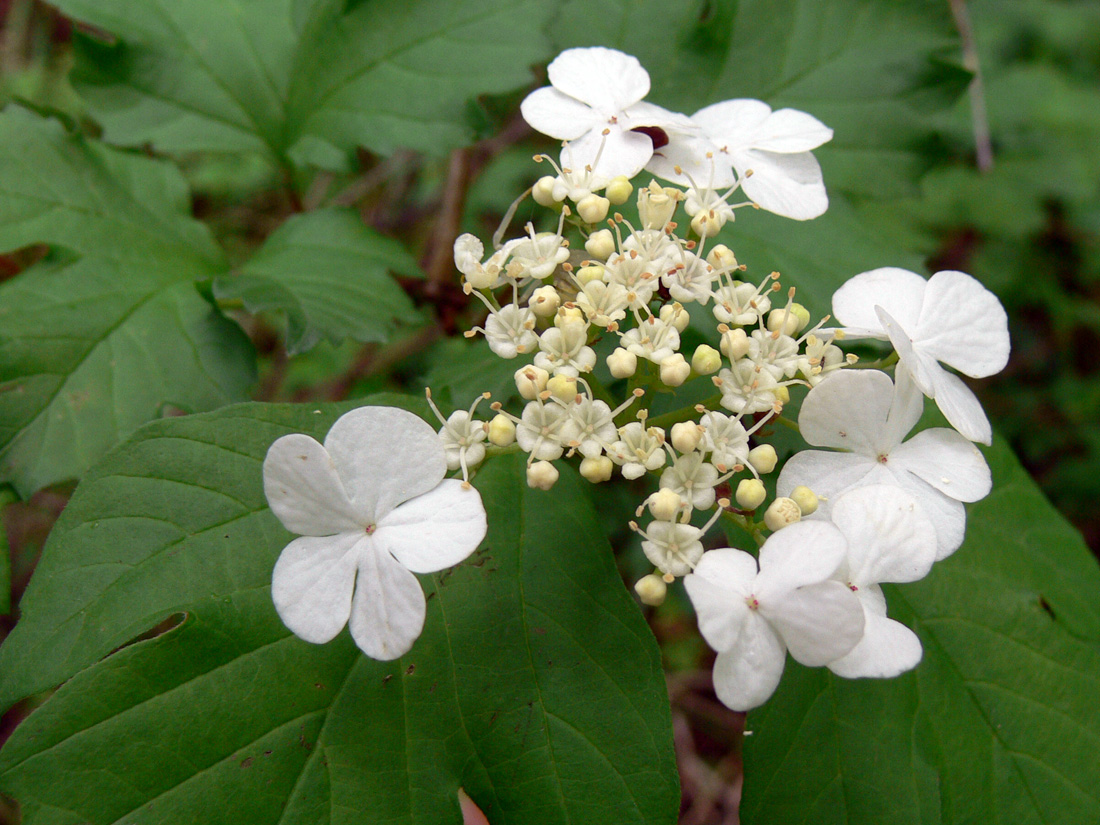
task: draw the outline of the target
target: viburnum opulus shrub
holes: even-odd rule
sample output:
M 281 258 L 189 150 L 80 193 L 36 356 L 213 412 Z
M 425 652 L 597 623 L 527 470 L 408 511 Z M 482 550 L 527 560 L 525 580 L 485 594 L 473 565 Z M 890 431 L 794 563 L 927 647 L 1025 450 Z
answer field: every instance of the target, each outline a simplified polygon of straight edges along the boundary
M 952 270 L 919 275 L 919 257 L 888 238 L 873 200 L 896 196 L 920 171 L 919 145 L 969 76 L 951 64 L 956 41 L 946 4 L 859 2 L 711 5 L 454 2 L 242 2 L 174 5 L 64 0 L 60 9 L 91 26 L 77 37 L 73 82 L 100 137 L 57 115 L 11 106 L 0 116 L 0 238 L 8 251 L 38 245 L 38 260 L 0 287 L 0 468 L 17 495 L 78 478 L 0 653 L 2 705 L 53 690 L 0 750 L 0 787 L 34 823 L 369 822 L 675 823 L 680 800 L 665 671 L 640 605 L 689 604 L 713 659 L 714 692 L 731 710 L 748 711 L 741 820 L 750 823 L 1100 822 L 1093 699 L 1100 682 L 1100 577 L 1089 554 L 1022 473 L 963 379 L 995 376 L 1010 357 L 1006 312 L 977 276 Z M 438 154 L 467 144 L 495 106 L 559 145 L 530 159 L 519 187 L 493 194 L 505 217 L 495 232 L 456 232 L 426 251 L 368 226 L 324 186 L 399 148 Z M 464 335 L 425 353 L 427 381 L 343 402 L 248 403 L 257 365 L 243 314 L 282 317 L 291 357 L 325 341 L 387 342 L 439 323 L 417 261 L 443 254 L 467 302 Z M 296 209 L 241 261 L 191 212 L 187 184 L 173 163 L 195 151 L 261 160 L 290 186 Z M 625 589 L 608 534 L 632 536 L 646 569 Z M 546 84 L 537 89 L 528 68 L 548 60 Z

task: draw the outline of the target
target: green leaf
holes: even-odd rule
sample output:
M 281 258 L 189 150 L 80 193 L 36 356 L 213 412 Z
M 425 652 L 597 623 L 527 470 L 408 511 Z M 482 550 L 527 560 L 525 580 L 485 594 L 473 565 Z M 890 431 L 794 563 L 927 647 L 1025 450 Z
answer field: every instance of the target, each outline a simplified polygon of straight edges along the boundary
M 816 151 L 830 189 L 883 197 L 908 192 L 925 165 L 920 149 L 936 135 L 930 112 L 950 105 L 965 89 L 970 76 L 958 65 L 958 43 L 948 4 L 926 0 L 828 0 L 723 0 L 669 5 L 659 0 L 570 0 L 553 30 L 558 46 L 610 45 L 637 56 L 653 78 L 652 102 L 689 114 L 709 104 L 736 98 L 762 99 L 775 108 L 792 107 L 810 113 L 835 130 L 834 140 Z
M 250 313 L 275 310 L 285 312 L 287 320 L 286 346 L 291 355 L 309 349 L 323 337 L 337 344 L 347 337 L 366 342 L 387 340 L 400 323 L 414 323 L 419 317 L 407 295 L 390 276 L 391 271 L 414 278 L 422 275 L 416 262 L 400 243 L 364 225 L 353 210 L 329 209 L 293 216 L 275 231 L 237 275 L 218 278 L 213 286 L 216 296 L 225 299 L 241 298 Z
M 11 578 L 11 559 L 7 528 L 6 515 L 7 506 L 16 499 L 10 487 L 0 488 L 0 616 L 7 616 L 11 610 L 12 583 Z
M 23 497 L 46 485 L 78 476 L 117 441 L 167 409 L 202 411 L 244 398 L 255 376 L 249 339 L 201 296 L 195 283 L 217 274 L 226 263 L 204 227 L 190 218 L 187 189 L 170 165 L 111 150 L 66 133 L 59 124 L 10 107 L 0 118 L 0 250 L 46 243 L 78 254 L 58 250 L 0 287 L 0 480 L 12 483 Z
M 384 155 L 401 146 L 438 153 L 471 140 L 465 107 L 475 96 L 509 91 L 530 82 L 529 66 L 547 57 L 547 43 L 541 31 L 555 5 L 547 0 L 422 0 L 397 4 L 372 0 L 212 0 L 182 4 L 158 0 L 135 6 L 123 0 L 61 0 L 57 5 L 67 14 L 107 30 L 120 38 L 111 45 L 80 37 L 74 83 L 112 143 L 128 145 L 150 143 L 162 151 L 259 151 L 281 167 L 292 161 L 340 169 L 350 152 L 361 145 Z
M 0 650 L 0 694 L 5 702 L 78 674 L 16 730 L 0 755 L 0 787 L 22 804 L 25 824 L 95 821 L 374 822 L 461 823 L 456 794 L 461 785 L 494 822 L 559 823 L 586 821 L 673 823 L 678 804 L 668 702 L 656 644 L 619 578 L 583 481 L 567 471 L 550 494 L 531 490 L 524 482 L 523 455 L 498 458 L 486 465 L 474 480 L 488 509 L 489 533 L 482 549 L 454 570 L 420 578 L 429 598 L 425 632 L 404 659 L 386 664 L 364 658 L 345 632 L 330 645 L 312 646 L 291 636 L 277 618 L 269 598 L 270 569 L 289 536 L 266 508 L 260 464 L 271 441 L 292 430 L 322 436 L 343 407 L 250 405 L 149 424 L 87 474 L 52 534 L 23 603 L 24 618 Z M 96 661 L 133 637 L 177 613 L 185 615 L 181 626 Z
M 994 493 L 970 509 L 966 544 L 919 583 L 892 587 L 886 592 L 892 616 L 914 628 L 922 640 L 925 658 L 915 671 L 894 680 L 843 680 L 825 671 L 792 666 L 769 704 L 748 717 L 742 822 L 775 824 L 815 822 L 824 825 L 990 822 L 1084 824 L 1100 821 L 1100 766 L 1095 757 L 1100 727 L 1094 704 L 1100 688 L 1100 571 L 1080 537 L 1050 506 L 1002 442 L 988 453 L 995 480 Z

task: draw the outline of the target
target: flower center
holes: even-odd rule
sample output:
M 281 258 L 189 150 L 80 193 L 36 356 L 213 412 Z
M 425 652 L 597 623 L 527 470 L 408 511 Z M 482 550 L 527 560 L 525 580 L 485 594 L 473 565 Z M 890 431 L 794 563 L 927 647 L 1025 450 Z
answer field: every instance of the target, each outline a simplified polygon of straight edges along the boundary
M 378 525 L 372 523 L 365 525 L 364 530 L 367 535 L 370 535 L 374 533 Z
M 751 595 L 746 599 L 747 606 L 752 610 L 756 610 L 759 606 L 759 603 L 755 596 Z

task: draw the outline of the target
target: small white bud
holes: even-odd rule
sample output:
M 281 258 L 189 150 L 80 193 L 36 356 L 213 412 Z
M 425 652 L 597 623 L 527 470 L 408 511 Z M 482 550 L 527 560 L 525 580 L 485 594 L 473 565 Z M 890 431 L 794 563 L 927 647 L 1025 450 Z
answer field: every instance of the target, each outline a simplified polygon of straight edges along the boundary
M 634 588 L 641 602 L 649 606 L 658 606 L 662 604 L 667 594 L 667 585 L 662 577 L 654 572 L 637 581 Z
M 735 328 L 723 333 L 720 342 L 720 349 L 723 354 L 732 361 L 737 361 L 744 357 L 748 352 L 750 348 L 750 340 L 744 329 L 739 328 Z
M 749 464 L 760 473 L 765 474 L 772 472 L 777 464 L 778 458 L 774 447 L 768 444 L 764 444 L 756 447 L 749 451 L 747 459 Z
M 605 278 L 605 271 L 604 266 L 598 265 L 590 265 L 582 267 L 576 272 L 576 278 L 582 288 L 593 281 L 603 281 Z
M 536 399 L 541 392 L 545 390 L 550 376 L 548 371 L 536 366 L 531 365 L 519 368 L 515 373 L 514 378 L 518 392 L 523 399 L 530 401 Z
M 735 499 L 741 509 L 748 510 L 756 510 L 763 502 L 767 495 L 765 485 L 758 479 L 753 478 L 740 480 L 735 493 Z
M 555 187 L 556 178 L 553 176 L 543 176 L 536 182 L 532 188 L 532 197 L 540 206 L 547 207 L 553 206 L 557 202 L 553 196 L 553 191 Z
M 489 422 L 488 439 L 493 445 L 500 447 L 506 447 L 511 445 L 515 440 L 516 427 L 513 421 L 504 414 L 498 414 Z
M 764 513 L 764 523 L 771 531 L 776 531 L 784 527 L 797 522 L 801 520 L 801 512 L 797 503 L 790 498 L 780 497 L 773 501 Z
M 647 503 L 654 518 L 660 521 L 671 521 L 676 517 L 683 507 L 683 502 L 680 495 L 670 488 L 661 488 L 647 498 Z
M 536 461 L 527 468 L 526 478 L 528 486 L 534 489 L 550 490 L 558 480 L 560 474 L 556 467 L 548 461 Z
M 677 353 L 661 361 L 659 371 L 660 379 L 666 386 L 673 387 L 681 386 L 691 374 L 691 368 L 682 354 Z
M 528 306 L 536 316 L 545 318 L 555 314 L 560 306 L 560 297 L 556 289 L 550 285 L 545 285 L 534 290 L 528 301 Z
M 698 346 L 692 357 L 691 364 L 692 370 L 698 374 L 703 375 L 707 375 L 712 374 L 718 371 L 722 365 L 721 355 L 718 351 L 706 344 Z
M 611 180 L 605 189 L 605 194 L 607 198 L 612 204 L 619 205 L 627 202 L 633 193 L 633 186 L 625 175 L 619 175 Z
M 595 194 L 591 194 L 578 201 L 576 207 L 576 211 L 583 221 L 589 224 L 599 223 L 606 219 L 610 206 L 609 199 Z
M 582 459 L 579 469 L 580 474 L 591 483 L 598 483 L 606 481 L 611 478 L 613 467 L 613 462 L 609 457 L 602 455 L 599 456 Z
M 572 323 L 586 324 L 586 319 L 581 309 L 577 307 L 559 307 L 554 318 L 554 325 L 560 328 Z
M 556 375 L 548 380 L 546 387 L 552 394 L 555 397 L 567 403 L 571 403 L 575 400 L 577 393 L 577 384 L 576 380 L 564 375 Z
M 671 443 L 676 450 L 682 453 L 688 453 L 696 450 L 702 438 L 702 431 L 699 425 L 693 422 L 681 422 L 673 425 L 670 434 Z
M 690 315 L 686 309 L 678 302 L 663 305 L 660 310 L 659 315 L 660 320 L 674 327 L 679 332 L 684 332 L 690 321 Z
M 701 210 L 692 218 L 690 224 L 692 229 L 699 237 L 704 238 L 711 237 L 719 233 L 726 220 L 710 210 Z
M 604 229 L 592 233 L 585 242 L 585 250 L 595 259 L 602 261 L 606 261 L 616 252 L 616 243 L 615 238 L 609 229 Z
M 611 373 L 614 378 L 627 378 L 634 375 L 637 369 L 637 356 L 624 348 L 620 347 L 614 350 L 607 358 L 607 365 Z
M 818 498 L 811 489 L 803 485 L 798 485 L 791 493 L 790 497 L 798 506 L 802 515 L 809 515 L 813 513 L 817 510 L 819 501 Z
M 712 248 L 706 259 L 709 264 L 716 270 L 722 270 L 730 272 L 738 267 L 738 263 L 734 254 L 725 244 L 718 244 Z

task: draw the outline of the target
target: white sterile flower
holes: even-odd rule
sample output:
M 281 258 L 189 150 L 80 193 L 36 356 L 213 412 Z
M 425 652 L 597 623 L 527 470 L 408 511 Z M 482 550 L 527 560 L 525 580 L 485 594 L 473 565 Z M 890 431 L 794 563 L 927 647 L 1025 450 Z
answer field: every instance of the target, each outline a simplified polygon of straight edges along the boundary
M 665 435 L 662 429 L 654 427 L 646 428 L 640 422 L 632 422 L 619 429 L 619 440 L 612 444 L 608 454 L 615 463 L 621 466 L 623 477 L 632 480 L 640 477 L 648 471 L 659 469 L 666 463 L 666 454 L 664 450 Z
M 371 659 L 390 660 L 406 654 L 421 632 L 425 616 L 425 598 L 414 573 L 431 573 L 458 564 L 475 550 L 486 533 L 486 515 L 479 493 L 463 481 L 444 479 L 447 463 L 444 448 L 433 428 L 412 413 L 387 407 L 361 407 L 341 416 L 328 432 L 323 445 L 305 434 L 292 434 L 276 440 L 269 449 L 263 466 L 265 494 L 272 511 L 287 529 L 300 535 L 283 549 L 272 574 L 272 597 L 280 618 L 296 636 L 313 643 L 329 642 L 347 624 L 356 643 Z
M 727 409 L 739 414 L 761 412 L 775 408 L 778 398 L 776 394 L 779 389 L 779 384 L 772 374 L 750 359 L 743 359 L 734 363 L 730 369 L 723 369 L 718 374 L 716 382 L 722 393 L 720 404 Z
M 935 531 L 914 498 L 897 487 L 886 485 L 871 485 L 846 492 L 833 503 L 831 519 L 847 540 L 848 554 L 834 576 L 849 587 L 860 600 L 864 612 L 865 626 L 863 638 L 852 651 L 828 665 L 833 672 L 845 677 L 892 677 L 915 667 L 923 656 L 920 641 L 910 629 L 886 616 L 886 603 L 879 582 L 914 582 L 926 576 L 936 557 Z
M 596 47 L 569 49 L 558 55 L 547 68 L 551 86 L 533 91 L 521 104 L 522 116 L 533 128 L 546 135 L 571 142 L 571 165 L 589 165 L 610 179 L 620 175 L 632 179 L 645 165 L 653 154 L 653 142 L 647 134 L 633 130 L 643 127 L 654 127 L 666 132 L 670 129 L 689 130 L 693 128 L 687 118 L 642 101 L 650 89 L 649 75 L 635 58 L 613 49 Z
M 618 283 L 609 284 L 601 280 L 592 280 L 584 285 L 574 301 L 582 310 L 590 322 L 600 327 L 606 327 L 613 323 L 625 318 L 630 299 L 627 289 Z
M 989 377 L 1004 368 L 1009 357 L 1010 345 L 1006 314 L 997 297 L 969 275 L 956 271 L 940 271 L 927 280 L 915 273 L 900 268 L 882 268 L 859 274 L 847 282 L 833 295 L 833 313 L 847 337 L 872 337 L 889 340 L 899 355 L 900 364 L 926 396 L 933 398 L 951 425 L 970 440 L 991 444 L 992 430 L 977 398 L 961 379 L 942 368 L 939 361 L 971 377 Z
M 684 584 L 697 614 L 700 632 L 717 654 L 714 669 L 714 686 L 719 699 L 732 709 L 743 711 L 758 707 L 772 695 L 781 677 L 787 651 L 801 663 L 813 667 L 827 664 L 852 651 L 864 633 L 864 614 L 858 598 L 845 584 L 830 579 L 844 560 L 848 546 L 835 526 L 821 522 L 797 522 L 772 535 L 761 548 L 758 561 L 743 551 L 727 548 L 706 552 Z
M 689 176 L 697 180 L 708 180 L 710 188 L 728 186 L 738 181 L 744 193 L 763 209 L 798 220 L 815 218 L 827 211 L 828 201 L 820 168 L 810 151 L 831 139 L 834 132 L 811 115 L 791 109 L 773 110 L 766 104 L 758 100 L 739 99 L 726 101 L 709 106 L 691 116 L 691 120 L 702 130 L 702 135 L 685 132 L 670 132 L 670 143 L 655 154 L 647 169 L 663 178 L 680 183 L 690 183 Z
M 526 404 L 516 431 L 516 440 L 522 450 L 530 454 L 533 460 L 554 461 L 564 453 L 564 443 L 562 437 L 562 429 L 568 418 L 565 408 L 556 403 L 545 403 L 539 399 Z
M 694 451 L 681 455 L 673 460 L 673 464 L 662 472 L 659 484 L 661 488 L 671 489 L 693 508 L 706 509 L 712 506 L 716 499 L 715 486 L 719 480 L 719 474 L 716 468 L 705 461 L 704 453 Z
M 700 422 L 704 429 L 703 443 L 706 450 L 711 452 L 710 462 L 724 471 L 732 470 L 737 465 L 746 466 L 749 450 L 749 437 L 745 428 L 738 419 L 718 412 L 707 412 L 701 417 Z
M 637 357 L 644 358 L 658 364 L 670 357 L 680 348 L 680 336 L 675 327 L 653 316 L 639 322 L 638 326 L 622 334 L 621 345 Z
M 703 259 L 689 251 L 681 250 L 679 258 L 661 277 L 661 282 L 669 291 L 672 299 L 685 303 L 694 302 L 706 305 L 710 300 L 715 279 L 713 267 Z
M 539 339 L 539 352 L 535 355 L 534 364 L 555 374 L 575 377 L 581 372 L 590 372 L 597 361 L 594 350 L 587 346 L 587 323 L 567 323 L 559 327 L 551 327 L 543 331 Z
M 777 481 L 778 495 L 788 495 L 797 485 L 809 486 L 822 501 L 815 518 L 828 514 L 832 500 L 850 488 L 875 484 L 890 484 L 911 493 L 936 529 L 938 558 L 946 557 L 961 545 L 965 528 L 964 502 L 978 501 L 991 491 L 990 470 L 979 450 L 961 435 L 947 428 L 926 429 L 907 441 L 902 441 L 919 419 L 923 409 L 923 397 L 913 388 L 907 391 L 904 383 L 895 387 L 886 373 L 870 370 L 841 370 L 808 392 L 799 415 L 800 434 L 810 445 L 835 448 L 847 452 L 801 451 L 788 460 Z

